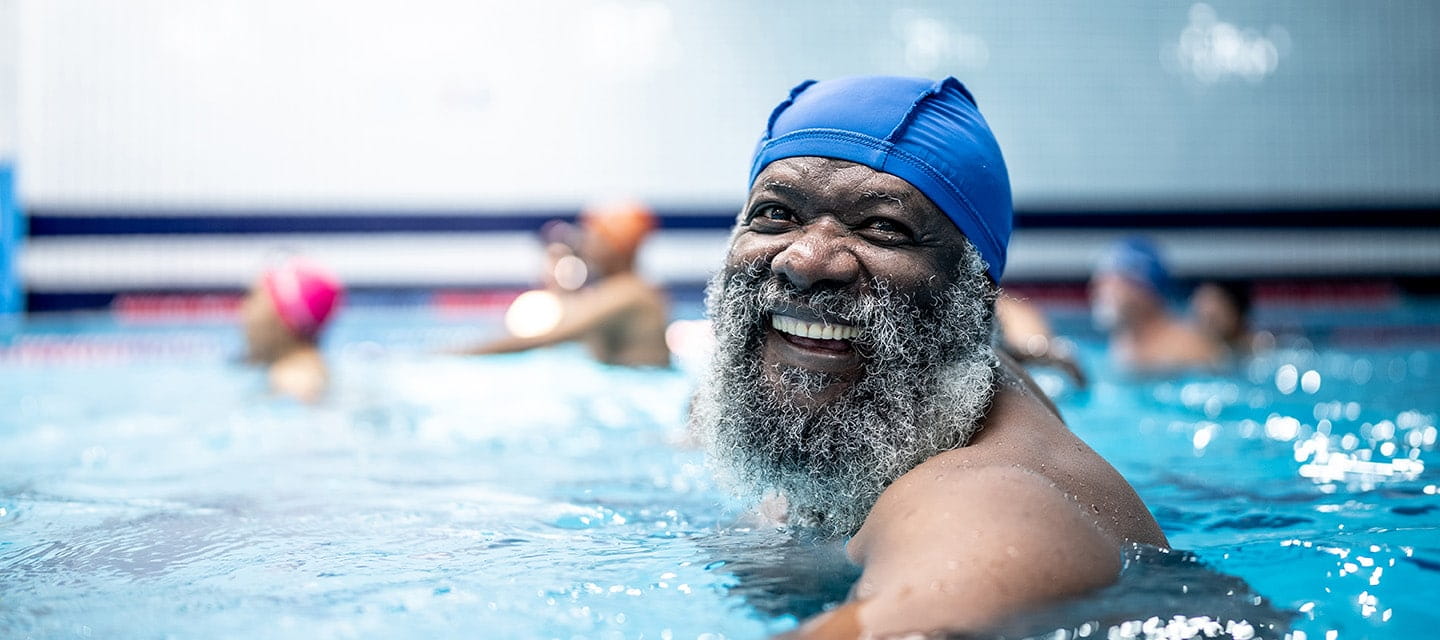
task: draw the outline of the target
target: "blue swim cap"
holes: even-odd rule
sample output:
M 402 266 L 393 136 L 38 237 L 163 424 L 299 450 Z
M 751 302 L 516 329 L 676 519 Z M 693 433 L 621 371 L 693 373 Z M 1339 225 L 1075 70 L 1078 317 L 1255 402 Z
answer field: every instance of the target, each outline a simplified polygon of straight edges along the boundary
M 1007 170 L 997 143 L 968 90 L 953 76 L 937 82 L 926 79 L 883 76 L 867 76 L 805 82 L 792 89 L 789 98 L 776 107 L 755 152 L 749 181 L 750 187 L 764 167 L 778 159 L 801 156 L 819 156 L 851 161 L 902 178 L 925 195 L 958 226 L 986 262 L 990 276 L 998 283 L 1004 270 L 1008 240 L 1012 231 L 1013 209 Z
M 1131 236 L 1113 243 L 1101 257 L 1096 267 L 1097 272 L 1116 274 L 1147 287 L 1163 298 L 1169 295 L 1171 286 L 1171 278 L 1159 249 L 1147 238 L 1140 236 Z

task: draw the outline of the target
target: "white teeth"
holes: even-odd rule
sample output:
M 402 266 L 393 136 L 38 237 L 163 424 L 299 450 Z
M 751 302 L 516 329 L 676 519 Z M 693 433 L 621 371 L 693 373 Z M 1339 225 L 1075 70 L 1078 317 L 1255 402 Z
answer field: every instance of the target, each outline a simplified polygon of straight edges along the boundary
M 791 317 L 776 314 L 772 314 L 771 319 L 772 327 L 779 331 L 789 334 L 813 339 L 836 340 L 845 340 L 852 339 L 859 335 L 859 329 L 850 325 L 830 324 L 818 322 L 807 322 Z

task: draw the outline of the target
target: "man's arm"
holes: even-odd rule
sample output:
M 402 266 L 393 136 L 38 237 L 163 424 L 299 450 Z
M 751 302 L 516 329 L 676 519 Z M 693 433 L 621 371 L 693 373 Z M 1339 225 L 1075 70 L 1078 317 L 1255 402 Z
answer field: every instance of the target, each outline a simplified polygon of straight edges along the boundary
M 1096 589 L 1114 581 L 1121 565 L 1117 543 L 1105 536 L 1078 506 L 1045 478 L 1017 467 L 949 468 L 942 465 L 925 465 L 906 475 L 882 496 L 857 536 L 851 542 L 850 555 L 865 567 L 846 604 L 807 623 L 793 634 L 800 638 L 844 638 L 942 630 L 978 631 L 1022 609 Z

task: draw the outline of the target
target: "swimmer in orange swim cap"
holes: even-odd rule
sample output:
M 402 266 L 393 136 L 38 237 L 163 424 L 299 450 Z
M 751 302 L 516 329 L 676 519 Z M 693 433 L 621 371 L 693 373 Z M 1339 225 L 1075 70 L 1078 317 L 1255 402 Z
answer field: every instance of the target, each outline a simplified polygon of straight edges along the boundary
M 270 389 L 306 402 L 319 401 L 328 386 L 328 372 L 318 347 L 319 337 L 343 299 L 343 287 L 335 276 L 323 267 L 304 259 L 292 258 L 279 266 L 265 271 L 251 288 L 241 307 L 241 321 L 247 344 L 247 361 L 267 366 Z
M 574 254 L 585 263 L 586 282 L 573 292 L 533 291 L 520 296 L 507 314 L 507 327 L 510 335 L 463 351 L 472 355 L 516 352 L 571 341 L 583 342 L 595 358 L 603 363 L 628 366 L 669 366 L 670 356 L 664 336 L 669 314 L 667 300 L 663 292 L 642 278 L 635 270 L 636 257 L 647 236 L 657 226 L 654 215 L 642 203 L 617 200 L 586 208 L 579 217 L 579 232 L 572 240 Z

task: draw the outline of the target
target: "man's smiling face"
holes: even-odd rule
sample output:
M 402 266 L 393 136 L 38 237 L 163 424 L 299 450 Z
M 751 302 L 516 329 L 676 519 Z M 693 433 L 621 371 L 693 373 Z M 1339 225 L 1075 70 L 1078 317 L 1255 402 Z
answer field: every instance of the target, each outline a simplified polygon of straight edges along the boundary
M 863 318 L 847 317 L 845 304 L 824 304 L 831 293 L 851 298 L 874 295 L 882 287 L 920 307 L 933 306 L 936 296 L 952 284 L 965 237 L 927 198 L 904 180 L 853 162 L 815 157 L 796 157 L 773 161 L 757 178 L 733 237 L 725 271 L 728 275 L 756 264 L 767 265 L 775 277 L 788 284 L 795 297 L 773 301 L 765 311 L 767 326 L 760 355 L 768 371 L 806 370 L 818 373 L 834 383 L 854 382 L 862 372 L 868 353 L 854 340 L 866 331 Z M 844 385 L 832 384 L 796 401 L 824 402 Z
M 992 394 L 996 360 L 991 344 L 994 289 L 982 258 L 956 226 L 907 181 L 854 163 L 815 157 L 778 159 L 762 171 L 736 227 L 725 269 L 709 285 L 707 304 L 716 335 L 716 353 L 691 415 L 717 467 L 738 491 L 754 495 L 775 489 L 787 497 L 794 520 L 834 534 L 853 533 L 885 486 L 918 463 L 942 451 L 964 445 L 975 431 Z

